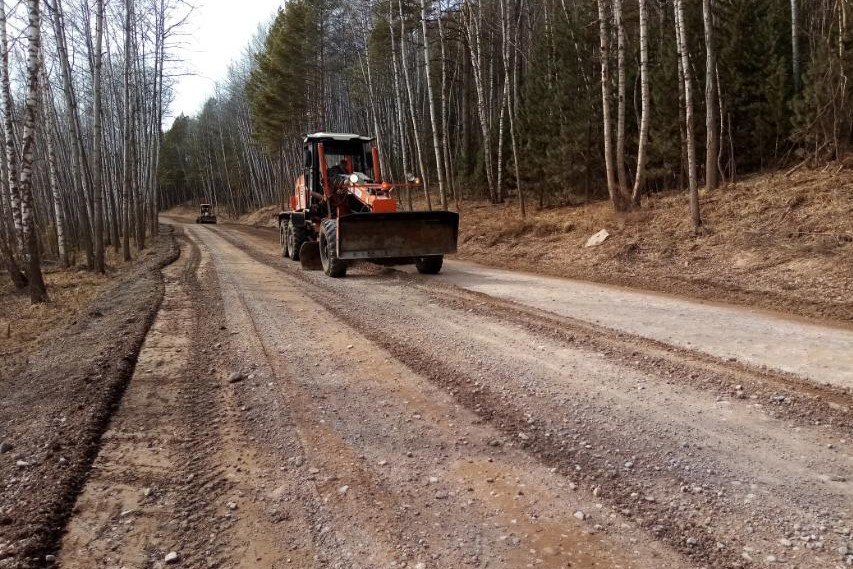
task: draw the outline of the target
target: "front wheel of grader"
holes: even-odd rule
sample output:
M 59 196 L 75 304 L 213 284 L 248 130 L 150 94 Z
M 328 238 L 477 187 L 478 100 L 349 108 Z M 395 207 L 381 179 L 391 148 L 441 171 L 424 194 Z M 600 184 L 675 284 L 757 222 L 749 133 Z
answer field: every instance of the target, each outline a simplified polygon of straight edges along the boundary
M 433 256 L 428 256 L 416 258 L 415 265 L 419 273 L 424 274 L 434 275 L 439 273 L 443 264 L 443 255 L 437 255 Z
M 347 268 L 347 262 L 338 258 L 337 243 L 337 220 L 333 219 L 327 219 L 322 224 L 319 240 L 320 257 L 324 273 L 329 276 L 335 278 L 340 278 L 346 276 Z

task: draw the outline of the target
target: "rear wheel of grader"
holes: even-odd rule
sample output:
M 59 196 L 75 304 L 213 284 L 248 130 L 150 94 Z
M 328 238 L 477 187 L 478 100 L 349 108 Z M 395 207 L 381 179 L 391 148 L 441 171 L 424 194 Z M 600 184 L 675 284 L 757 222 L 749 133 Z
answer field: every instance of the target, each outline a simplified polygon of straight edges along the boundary
M 293 260 L 298 261 L 300 257 L 300 250 L 304 242 L 308 241 L 308 233 L 305 227 L 295 227 L 290 220 L 287 224 L 288 241 L 287 239 L 287 256 Z
M 415 262 L 415 265 L 419 273 L 432 275 L 440 273 L 443 263 L 443 258 L 442 254 L 437 256 L 429 256 L 417 258 Z
M 333 219 L 328 219 L 323 222 L 319 238 L 319 244 L 321 261 L 325 274 L 331 277 L 336 278 L 345 277 L 347 269 L 347 263 L 338 258 L 337 249 L 337 221 Z

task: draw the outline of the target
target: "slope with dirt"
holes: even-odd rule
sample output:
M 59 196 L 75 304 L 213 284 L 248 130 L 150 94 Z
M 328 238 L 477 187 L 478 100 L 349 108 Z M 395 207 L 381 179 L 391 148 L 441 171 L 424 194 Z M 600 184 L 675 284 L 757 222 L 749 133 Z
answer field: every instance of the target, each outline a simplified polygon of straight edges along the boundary
M 397 271 L 359 265 L 345 281 L 305 272 L 279 255 L 275 232 L 241 226 L 186 226 L 200 259 L 167 287 L 167 300 L 141 356 L 141 363 L 73 519 L 59 559 L 69 566 L 156 566 L 174 558 L 186 566 L 409 567 L 739 567 L 768 563 L 785 567 L 833 567 L 853 560 L 849 542 L 853 493 L 847 474 L 851 466 L 850 394 L 658 343 Z M 129 465 L 140 465 L 138 477 L 128 475 Z
M 161 268 L 176 258 L 178 253 L 169 230 L 161 236 L 141 260 L 101 290 L 85 311 L 66 327 L 61 327 L 46 334 L 39 349 L 0 383 L 0 508 L 0 567 L 40 567 L 53 547 L 97 451 L 100 437 L 133 371 L 139 348 L 157 311 L 163 292 Z
M 704 231 L 693 236 L 689 224 L 687 195 L 673 192 L 650 196 L 639 210 L 623 215 L 615 214 L 607 203 L 548 209 L 532 213 L 527 219 L 521 219 L 515 206 L 462 205 L 459 258 L 498 267 L 691 296 L 713 301 L 726 301 L 822 319 L 853 322 L 853 168 L 833 165 L 824 169 L 758 175 L 701 196 Z M 612 236 L 598 247 L 584 247 L 588 237 L 605 228 Z

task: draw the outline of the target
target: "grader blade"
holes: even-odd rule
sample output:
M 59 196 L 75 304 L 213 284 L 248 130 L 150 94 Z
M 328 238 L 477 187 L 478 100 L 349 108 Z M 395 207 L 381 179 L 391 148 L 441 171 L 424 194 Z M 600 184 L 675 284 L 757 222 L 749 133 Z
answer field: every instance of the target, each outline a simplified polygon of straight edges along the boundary
M 319 246 L 318 242 L 314 241 L 309 241 L 304 243 L 303 243 L 299 251 L 299 258 L 302 268 L 306 270 L 322 270 L 322 265 Z
M 338 257 L 343 260 L 397 259 L 444 255 L 456 252 L 459 219 L 458 214 L 446 211 L 420 212 L 367 213 L 345 215 L 338 218 L 337 238 Z

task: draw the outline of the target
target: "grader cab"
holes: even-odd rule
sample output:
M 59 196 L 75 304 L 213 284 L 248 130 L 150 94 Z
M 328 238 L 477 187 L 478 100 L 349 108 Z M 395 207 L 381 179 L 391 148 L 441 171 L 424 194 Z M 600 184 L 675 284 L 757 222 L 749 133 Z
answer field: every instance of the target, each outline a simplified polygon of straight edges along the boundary
M 300 261 L 305 269 L 321 269 L 331 277 L 344 277 L 351 262 L 363 260 L 385 265 L 415 264 L 420 273 L 435 274 L 441 270 L 444 255 L 456 252 L 458 233 L 458 214 L 447 211 L 398 212 L 396 193 L 402 188 L 420 186 L 420 181 L 410 174 L 406 184 L 394 184 L 383 180 L 377 149 L 372 138 L 353 134 L 317 133 L 305 137 L 303 147 L 303 174 L 297 178 L 289 210 L 280 212 L 278 219 L 283 256 Z

